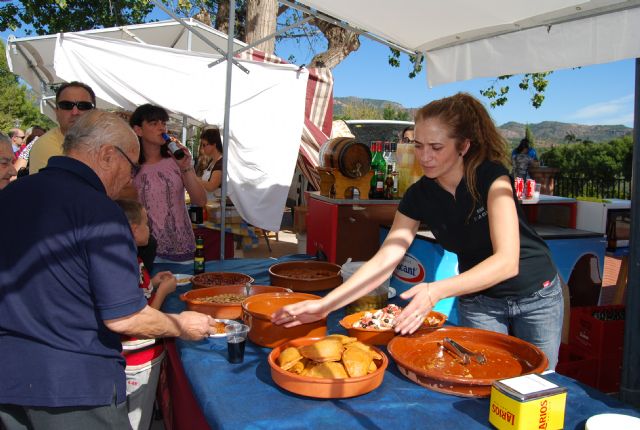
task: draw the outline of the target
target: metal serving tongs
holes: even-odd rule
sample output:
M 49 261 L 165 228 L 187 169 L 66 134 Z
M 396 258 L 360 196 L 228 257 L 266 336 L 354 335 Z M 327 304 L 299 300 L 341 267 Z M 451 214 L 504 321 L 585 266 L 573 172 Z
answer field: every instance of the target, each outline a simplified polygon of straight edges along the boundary
M 477 362 L 482 365 L 486 363 L 486 358 L 483 353 L 479 352 L 474 352 L 462 346 L 458 343 L 447 337 L 443 337 L 443 345 L 448 349 L 457 355 L 462 360 L 462 364 L 466 365 L 470 363 L 470 358 L 473 358 Z

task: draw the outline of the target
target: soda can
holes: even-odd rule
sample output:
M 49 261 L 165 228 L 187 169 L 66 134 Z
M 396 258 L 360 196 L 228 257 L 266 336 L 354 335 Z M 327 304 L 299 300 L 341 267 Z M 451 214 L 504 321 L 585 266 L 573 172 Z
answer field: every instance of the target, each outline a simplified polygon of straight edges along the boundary
M 515 180 L 515 189 L 518 200 L 523 198 L 524 186 L 524 179 L 520 177 L 516 177 Z
M 528 179 L 526 180 L 525 189 L 525 199 L 531 199 L 534 197 L 536 181 L 532 179 Z

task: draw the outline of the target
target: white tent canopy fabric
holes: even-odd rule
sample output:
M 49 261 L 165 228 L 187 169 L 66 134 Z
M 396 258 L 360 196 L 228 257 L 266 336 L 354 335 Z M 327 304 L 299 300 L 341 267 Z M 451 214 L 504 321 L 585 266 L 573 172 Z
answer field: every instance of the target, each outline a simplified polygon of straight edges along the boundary
M 57 38 L 56 34 L 51 35 L 27 37 L 16 39 L 13 35 L 8 38 L 6 57 L 11 71 L 19 76 L 28 83 L 34 93 L 39 99 L 45 101 L 41 104 L 44 114 L 55 119 L 53 98 L 56 91 L 51 87 L 64 82 L 56 73 L 53 66 L 55 45 Z M 89 30 L 73 33 L 83 35 L 91 35 L 109 39 L 120 40 L 197 52 L 212 53 L 216 52 L 212 47 L 196 36 L 179 23 L 173 20 L 167 20 L 150 23 Z M 194 19 L 189 19 L 183 21 L 189 28 L 197 32 L 211 44 L 226 51 L 227 43 L 227 35 L 217 30 L 205 25 Z M 97 100 L 97 106 L 102 109 L 112 109 L 117 107 L 102 100 Z M 234 49 L 238 49 L 247 45 L 242 42 L 234 39 Z
M 640 0 L 486 0 L 482 1 L 458 0 L 440 1 L 406 0 L 393 4 L 385 0 L 299 0 L 298 2 L 332 17 L 379 40 L 387 41 L 410 52 L 425 55 L 427 63 L 427 78 L 429 86 L 476 78 L 531 72 L 541 72 L 640 57 Z
M 228 194 L 246 222 L 268 230 L 279 230 L 282 214 L 296 162 L 304 118 L 304 105 L 308 72 L 296 66 L 239 60 L 251 73 L 235 72 L 231 82 L 230 140 L 228 155 Z M 191 117 L 205 124 L 223 125 L 226 78 L 226 63 L 208 67 L 219 55 L 188 52 L 164 47 L 76 34 L 60 34 L 56 43 L 54 66 L 57 75 L 65 81 L 78 80 L 91 86 L 99 99 L 128 110 L 145 103 L 160 105 L 174 112 Z

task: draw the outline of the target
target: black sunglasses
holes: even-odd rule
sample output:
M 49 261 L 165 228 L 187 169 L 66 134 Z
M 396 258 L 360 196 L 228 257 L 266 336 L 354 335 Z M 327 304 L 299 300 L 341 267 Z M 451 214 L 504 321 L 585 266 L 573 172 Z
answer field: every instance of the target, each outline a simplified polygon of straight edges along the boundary
M 64 110 L 72 110 L 75 106 L 78 110 L 83 111 L 94 109 L 95 105 L 91 102 L 83 101 L 76 102 L 68 101 L 58 101 L 57 104 L 58 108 Z
M 124 156 L 131 166 L 131 177 L 134 178 L 139 172 L 141 168 L 141 166 L 140 165 L 133 162 L 120 147 L 114 145 L 114 147 L 118 152 Z

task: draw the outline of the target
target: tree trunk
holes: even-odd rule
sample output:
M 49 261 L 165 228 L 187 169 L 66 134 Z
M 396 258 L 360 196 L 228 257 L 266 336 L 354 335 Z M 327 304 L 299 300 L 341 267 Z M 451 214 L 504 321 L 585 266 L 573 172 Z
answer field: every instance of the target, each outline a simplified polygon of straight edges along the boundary
M 229 13 L 229 1 L 223 0 L 218 3 L 218 11 L 216 15 L 215 28 L 223 33 L 228 34 L 228 30 L 229 26 L 228 27 Z
M 328 42 L 328 47 L 326 51 L 315 55 L 311 61 L 310 67 L 326 67 L 332 69 L 348 56 L 352 52 L 356 51 L 360 47 L 359 34 L 328 23 L 319 19 L 315 19 L 314 24 L 319 28 L 326 38 Z
M 247 0 L 246 38 L 246 42 L 250 44 L 271 34 L 276 31 L 276 19 L 278 11 L 278 4 L 277 0 Z M 269 54 L 273 54 L 275 50 L 275 37 L 261 43 L 255 47 L 260 50 Z

